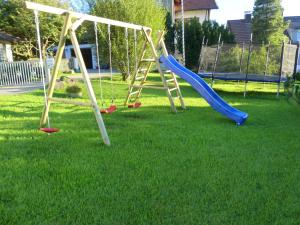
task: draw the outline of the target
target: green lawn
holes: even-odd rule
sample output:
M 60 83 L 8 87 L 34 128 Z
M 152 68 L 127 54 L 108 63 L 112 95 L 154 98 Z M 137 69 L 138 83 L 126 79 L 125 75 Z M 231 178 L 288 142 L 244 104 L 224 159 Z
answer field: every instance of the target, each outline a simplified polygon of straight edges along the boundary
M 48 136 L 38 130 L 39 118 L 41 114 L 43 93 L 39 91 L 30 94 L 15 96 L 0 96 L 0 225 L 89 224 L 169 224 L 238 225 L 249 224 L 257 225 L 276 224 L 293 225 L 300 224 L 300 109 L 299 105 L 287 101 L 284 96 L 276 99 L 276 85 L 249 84 L 249 96 L 243 99 L 243 84 L 217 82 L 214 87 L 225 100 L 236 107 L 249 113 L 249 118 L 243 127 L 238 127 L 231 121 L 212 110 L 204 100 L 186 83 L 181 83 L 182 90 L 188 109 L 172 115 L 165 92 L 149 90 L 143 92 L 142 107 L 138 109 L 129 109 L 122 106 L 127 89 L 126 84 L 115 80 L 117 104 L 121 106 L 114 114 L 103 116 L 112 144 L 111 148 L 104 146 L 99 137 L 99 132 L 92 112 L 87 108 L 54 104 L 50 114 L 53 127 L 61 128 L 61 132 Z M 105 82 L 105 96 L 109 99 L 109 84 Z M 99 97 L 99 83 L 94 81 L 94 86 Z M 63 98 L 64 94 L 61 92 L 56 95 Z

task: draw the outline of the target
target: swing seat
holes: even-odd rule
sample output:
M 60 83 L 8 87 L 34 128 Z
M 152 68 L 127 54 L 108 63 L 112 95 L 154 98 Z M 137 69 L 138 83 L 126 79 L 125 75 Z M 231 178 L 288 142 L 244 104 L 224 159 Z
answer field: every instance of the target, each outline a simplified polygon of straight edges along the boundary
M 130 104 L 129 103 L 128 108 L 139 108 L 141 106 L 141 102 L 136 102 L 132 104 Z
M 108 108 L 106 109 L 102 109 L 99 111 L 103 114 L 110 114 L 116 111 L 117 110 L 117 106 L 116 105 L 112 105 Z
M 59 132 L 59 129 L 57 128 L 40 128 L 40 131 L 47 133 L 54 133 Z

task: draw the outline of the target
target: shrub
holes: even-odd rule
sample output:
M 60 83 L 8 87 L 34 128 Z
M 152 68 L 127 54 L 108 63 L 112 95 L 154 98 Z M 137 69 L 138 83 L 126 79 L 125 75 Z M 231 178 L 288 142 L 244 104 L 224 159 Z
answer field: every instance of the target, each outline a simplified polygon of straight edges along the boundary
M 266 74 L 269 75 L 279 74 L 280 64 L 279 60 L 280 58 L 280 48 L 272 47 L 273 49 L 271 53 L 270 51 L 268 64 L 267 71 L 266 70 L 266 63 L 267 47 L 263 45 L 264 46 L 256 47 L 252 50 L 249 68 L 249 74 L 259 74 L 263 75 L 266 71 Z M 240 63 L 242 52 L 242 47 L 238 45 L 234 46 L 235 47 L 227 46 L 222 48 L 219 58 L 217 67 L 217 71 L 222 72 L 239 72 L 240 68 Z M 243 56 L 242 67 L 242 73 L 246 73 L 249 53 L 247 46 Z
M 300 81 L 300 73 L 296 73 L 295 76 L 295 80 Z
M 72 86 L 69 86 L 66 88 L 66 92 L 69 94 L 78 94 L 82 92 L 82 88 L 77 85 L 70 85 Z
M 220 25 L 216 22 L 206 21 L 201 24 L 198 18 L 195 18 L 185 21 L 185 36 L 186 58 L 186 66 L 191 69 L 196 69 L 198 65 L 198 61 L 200 53 L 201 45 L 204 36 L 208 41 L 208 45 L 212 45 L 217 43 L 220 33 L 225 44 L 226 43 L 234 43 L 234 36 L 229 31 L 229 30 L 222 25 Z M 177 48 L 182 55 L 182 24 L 180 20 L 175 24 L 175 28 L 177 35 Z

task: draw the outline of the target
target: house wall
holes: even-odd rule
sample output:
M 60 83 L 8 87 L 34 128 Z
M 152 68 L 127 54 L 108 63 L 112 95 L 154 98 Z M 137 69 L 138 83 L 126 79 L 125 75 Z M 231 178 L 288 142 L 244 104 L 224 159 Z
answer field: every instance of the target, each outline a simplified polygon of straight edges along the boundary
M 209 16 L 210 18 L 209 14 L 210 16 L 210 10 L 194 10 L 192 11 L 185 11 L 184 14 L 184 18 L 186 19 L 190 19 L 195 17 L 199 18 L 199 22 L 201 23 L 205 21 L 210 19 Z M 175 15 L 175 19 L 181 19 L 181 12 L 177 12 Z
M 12 48 L 11 44 L 1 43 L 0 44 L 0 62 L 13 62 L 13 57 Z
M 11 44 L 6 44 L 5 48 L 6 46 L 6 57 L 8 62 L 13 62 L 13 55 L 12 48 Z
M 97 61 L 96 48 L 94 44 L 84 44 L 80 45 L 80 48 L 83 49 L 91 49 L 92 55 L 92 59 L 93 69 L 97 69 Z M 65 47 L 64 58 L 69 59 L 72 57 L 72 50 L 74 49 L 72 45 L 69 45 Z
M 6 54 L 5 51 L 5 47 L 3 43 L 2 45 L 0 42 L 0 62 L 2 62 L 6 61 L 6 56 L 5 58 Z

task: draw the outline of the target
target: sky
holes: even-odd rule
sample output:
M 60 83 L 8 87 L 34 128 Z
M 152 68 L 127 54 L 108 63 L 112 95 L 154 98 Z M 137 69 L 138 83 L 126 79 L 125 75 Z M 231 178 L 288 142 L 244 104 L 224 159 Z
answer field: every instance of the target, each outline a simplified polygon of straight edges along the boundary
M 252 11 L 253 9 L 254 4 L 255 0 L 216 0 L 217 4 L 218 4 L 219 8 L 218 10 L 212 10 L 211 17 L 212 20 L 216 20 L 218 22 L 222 24 L 226 24 L 227 20 L 237 19 L 241 19 L 244 18 L 244 12 L 247 11 Z M 300 16 L 300 0 L 282 0 L 282 5 L 284 9 L 284 16 Z

